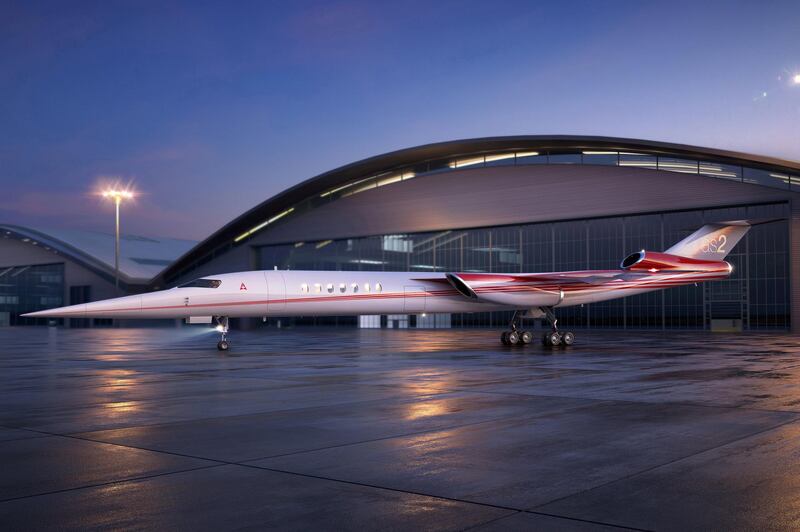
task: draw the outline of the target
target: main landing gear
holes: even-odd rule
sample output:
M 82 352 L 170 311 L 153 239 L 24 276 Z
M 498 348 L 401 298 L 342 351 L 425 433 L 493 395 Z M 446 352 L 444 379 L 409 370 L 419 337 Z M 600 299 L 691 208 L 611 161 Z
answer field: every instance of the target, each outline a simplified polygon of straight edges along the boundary
M 542 342 L 544 346 L 556 347 L 560 345 L 567 346 L 573 345 L 575 340 L 575 334 L 569 331 L 563 332 L 558 330 L 557 325 L 557 319 L 553 310 L 552 307 L 541 307 L 540 310 L 544 313 L 544 317 L 547 319 L 551 326 L 551 332 L 543 334 Z
M 519 330 L 517 326 L 521 324 L 521 315 L 519 311 L 515 311 L 510 324 L 510 330 L 504 331 L 501 335 L 501 342 L 505 345 L 526 345 L 531 343 L 533 339 L 533 334 L 529 331 L 523 330 Z
M 575 340 L 575 334 L 569 331 L 563 332 L 558 330 L 557 325 L 557 319 L 553 311 L 552 307 L 541 307 L 535 311 L 526 311 L 524 317 L 545 317 L 551 325 L 551 331 L 543 335 L 542 341 L 543 345 L 552 347 L 561 346 L 572 346 Z M 531 343 L 533 339 L 533 334 L 529 331 L 520 329 L 522 314 L 517 310 L 513 316 L 508 330 L 501 333 L 501 342 L 505 345 L 511 346 L 516 345 L 526 345 Z
M 217 345 L 218 351 L 227 351 L 229 348 L 229 344 L 227 340 L 227 335 L 229 328 L 229 317 L 216 317 L 217 325 L 216 329 L 221 333 L 221 338 Z

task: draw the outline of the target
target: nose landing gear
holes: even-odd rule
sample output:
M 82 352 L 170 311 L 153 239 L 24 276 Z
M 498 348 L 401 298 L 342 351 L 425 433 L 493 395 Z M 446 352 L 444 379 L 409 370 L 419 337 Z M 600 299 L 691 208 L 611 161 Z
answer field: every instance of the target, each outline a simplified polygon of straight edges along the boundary
M 221 333 L 221 338 L 217 345 L 218 351 L 227 351 L 229 348 L 229 344 L 227 340 L 227 335 L 229 328 L 229 317 L 216 317 L 217 325 L 216 329 Z

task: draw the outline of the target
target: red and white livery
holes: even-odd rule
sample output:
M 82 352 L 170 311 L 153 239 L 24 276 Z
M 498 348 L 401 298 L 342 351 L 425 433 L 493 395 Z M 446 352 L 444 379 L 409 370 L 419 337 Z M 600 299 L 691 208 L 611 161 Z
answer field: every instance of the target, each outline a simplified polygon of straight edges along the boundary
M 481 312 L 500 310 L 515 310 L 509 329 L 502 333 L 501 340 L 506 345 L 529 344 L 533 334 L 520 328 L 521 318 L 547 317 L 553 329 L 542 338 L 546 345 L 572 345 L 574 333 L 558 330 L 555 309 L 608 300 L 666 288 L 727 278 L 733 267 L 724 259 L 754 223 L 747 220 L 705 225 L 664 252 L 639 251 L 625 258 L 618 269 L 539 273 L 440 273 L 340 271 L 253 271 L 207 276 L 171 289 L 30 313 L 24 316 L 63 318 L 162 318 L 166 319 L 191 318 L 195 321 L 216 321 L 222 336 L 218 344 L 219 350 L 228 350 L 228 318 L 235 317 L 357 315 Z

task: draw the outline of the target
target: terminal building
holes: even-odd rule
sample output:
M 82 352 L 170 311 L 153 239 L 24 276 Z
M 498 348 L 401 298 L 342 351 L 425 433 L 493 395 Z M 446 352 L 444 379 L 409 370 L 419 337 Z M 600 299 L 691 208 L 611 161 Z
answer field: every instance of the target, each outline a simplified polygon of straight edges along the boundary
M 22 318 L 20 314 L 61 306 L 100 300 L 149 290 L 152 280 L 166 267 L 197 243 L 186 240 L 153 238 L 121 234 L 120 243 L 119 278 L 117 283 L 115 264 L 115 235 L 98 232 L 61 229 L 38 229 L 0 223 L 0 325 L 40 325 L 52 322 L 60 324 L 66 321 L 37 318 Z M 111 324 L 111 320 L 68 319 L 64 325 L 79 327 Z
M 800 330 L 800 163 L 728 151 L 641 140 L 577 136 L 514 136 L 452 141 L 405 149 L 355 162 L 307 180 L 280 193 L 239 216 L 166 267 L 150 284 L 154 288 L 173 286 L 201 276 L 251 269 L 495 272 L 542 272 L 616 267 L 627 254 L 641 249 L 661 251 L 707 222 L 766 218 L 776 221 L 754 227 L 728 258 L 735 268 L 730 280 L 672 289 L 580 307 L 556 308 L 560 323 L 577 328 L 773 330 Z M 510 317 L 508 312 L 443 316 L 399 316 L 283 319 L 282 324 L 304 323 L 402 327 L 505 327 Z

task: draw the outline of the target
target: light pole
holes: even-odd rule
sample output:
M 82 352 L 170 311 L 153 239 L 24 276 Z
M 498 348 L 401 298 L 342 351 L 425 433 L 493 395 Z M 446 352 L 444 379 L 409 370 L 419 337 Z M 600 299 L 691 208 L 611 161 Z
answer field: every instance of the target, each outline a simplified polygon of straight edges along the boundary
M 102 192 L 103 197 L 113 199 L 115 204 L 115 292 L 119 295 L 119 266 L 120 244 L 120 205 L 123 199 L 129 199 L 133 198 L 133 192 L 126 190 L 111 189 Z

